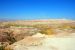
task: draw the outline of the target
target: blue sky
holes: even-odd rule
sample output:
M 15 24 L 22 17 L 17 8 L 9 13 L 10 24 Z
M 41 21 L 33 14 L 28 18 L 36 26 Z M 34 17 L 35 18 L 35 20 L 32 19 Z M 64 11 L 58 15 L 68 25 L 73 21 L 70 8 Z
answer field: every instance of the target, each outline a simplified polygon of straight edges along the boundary
M 75 0 L 0 0 L 0 19 L 18 19 L 16 20 L 20 19 L 18 20 L 32 19 L 60 19 L 64 18 L 69 19 L 75 19 Z

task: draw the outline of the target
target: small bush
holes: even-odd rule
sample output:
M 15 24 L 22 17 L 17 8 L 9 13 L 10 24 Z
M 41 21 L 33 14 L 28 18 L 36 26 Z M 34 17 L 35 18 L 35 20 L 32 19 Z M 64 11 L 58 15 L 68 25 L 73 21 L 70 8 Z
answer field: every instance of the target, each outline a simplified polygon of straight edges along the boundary
M 4 47 L 2 46 L 0 46 L 0 50 L 4 50 Z

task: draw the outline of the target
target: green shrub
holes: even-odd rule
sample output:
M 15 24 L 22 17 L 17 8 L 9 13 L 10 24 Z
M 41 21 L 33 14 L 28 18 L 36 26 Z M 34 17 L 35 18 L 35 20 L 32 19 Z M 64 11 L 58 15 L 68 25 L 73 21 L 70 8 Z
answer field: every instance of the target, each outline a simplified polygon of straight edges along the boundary
M 4 47 L 2 46 L 0 46 L 0 50 L 4 50 Z

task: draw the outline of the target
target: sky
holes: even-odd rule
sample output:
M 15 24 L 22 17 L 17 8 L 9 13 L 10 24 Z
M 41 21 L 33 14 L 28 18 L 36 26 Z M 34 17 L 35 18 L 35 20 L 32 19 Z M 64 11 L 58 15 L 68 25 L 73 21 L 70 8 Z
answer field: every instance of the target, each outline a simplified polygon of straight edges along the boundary
M 75 0 L 0 0 L 0 19 L 4 19 L 17 20 L 23 20 L 36 19 L 75 19 Z

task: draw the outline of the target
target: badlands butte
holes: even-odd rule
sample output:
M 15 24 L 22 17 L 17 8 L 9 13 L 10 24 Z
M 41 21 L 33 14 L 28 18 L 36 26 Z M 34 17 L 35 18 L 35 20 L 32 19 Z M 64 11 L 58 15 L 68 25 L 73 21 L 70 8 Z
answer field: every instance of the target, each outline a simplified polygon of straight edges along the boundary
M 41 20 L 23 20 L 9 21 L 0 21 L 0 50 L 75 50 L 75 20 L 60 19 L 47 19 L 49 20 L 45 19 L 47 20 L 43 19 L 44 20 L 39 19 Z

